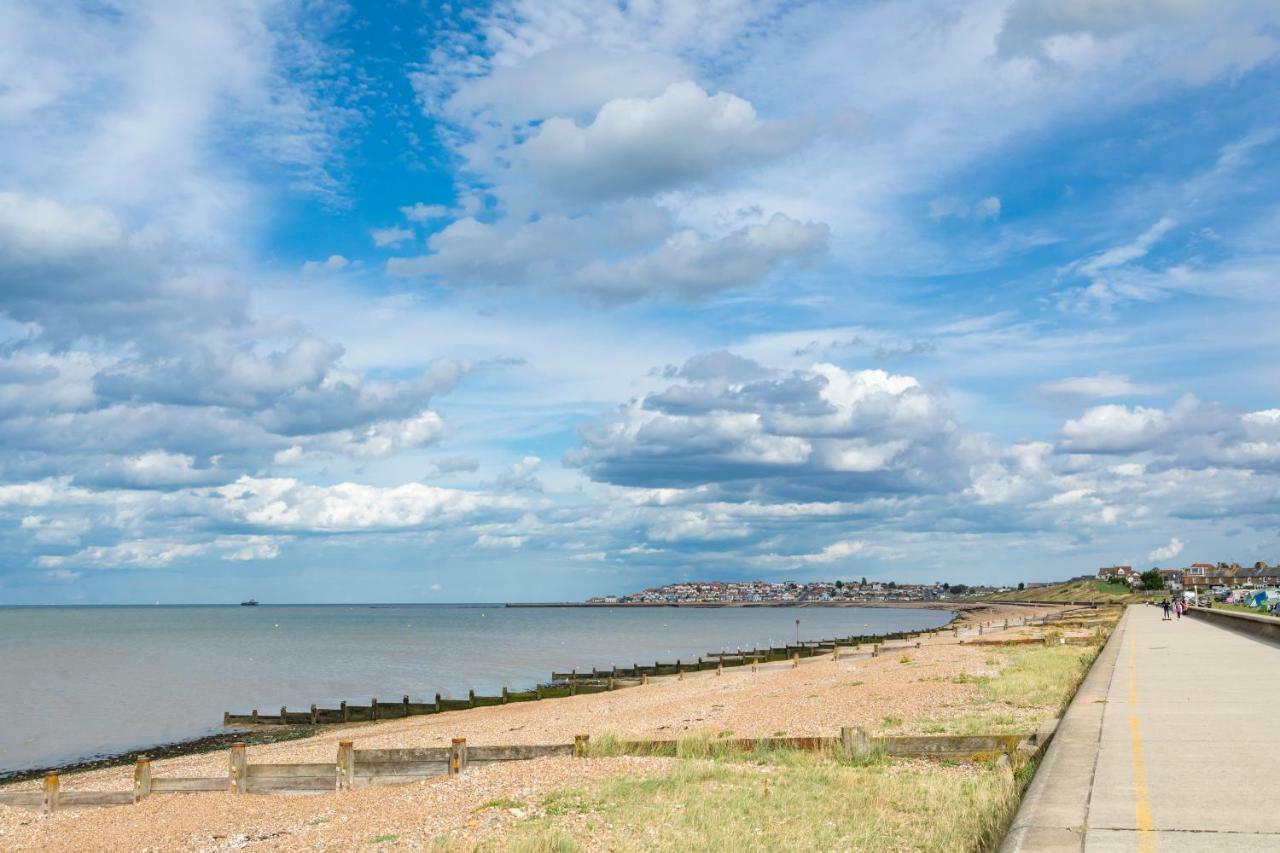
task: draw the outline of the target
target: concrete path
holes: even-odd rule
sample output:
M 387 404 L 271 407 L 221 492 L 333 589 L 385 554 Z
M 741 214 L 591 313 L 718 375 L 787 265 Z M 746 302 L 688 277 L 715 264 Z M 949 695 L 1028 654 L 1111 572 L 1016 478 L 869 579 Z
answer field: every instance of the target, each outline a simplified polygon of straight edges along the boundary
M 1002 853 L 1065 851 L 1162 853 L 1280 851 L 1280 647 L 1192 618 L 1163 622 L 1159 608 L 1131 605 L 1066 714 L 1002 846 Z

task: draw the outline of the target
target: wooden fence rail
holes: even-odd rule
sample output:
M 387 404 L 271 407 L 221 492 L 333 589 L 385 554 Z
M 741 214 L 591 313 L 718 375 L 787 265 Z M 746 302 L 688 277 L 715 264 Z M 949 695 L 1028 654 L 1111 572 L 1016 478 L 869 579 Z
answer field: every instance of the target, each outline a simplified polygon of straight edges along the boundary
M 578 735 L 572 744 L 468 746 L 465 738 L 454 738 L 448 747 L 389 749 L 355 749 L 352 740 L 339 741 L 335 762 L 287 763 L 249 762 L 244 743 L 232 744 L 228 756 L 228 770 L 225 776 L 192 778 L 154 777 L 149 760 L 143 756 L 136 761 L 133 788 L 127 791 L 63 791 L 58 773 L 47 774 L 39 791 L 0 791 L 0 804 L 39 809 L 49 813 L 65 808 L 135 804 L 152 795 L 205 792 L 229 792 L 233 794 L 310 794 L 416 782 L 436 776 L 455 776 L 472 767 L 554 756 L 586 758 L 592 754 L 588 735 Z M 839 737 L 777 737 L 711 740 L 715 748 L 745 751 L 780 749 L 842 752 L 846 754 L 979 761 L 1042 749 L 1055 728 L 1052 723 L 1029 735 L 919 736 L 873 737 L 861 728 L 843 727 Z M 612 751 L 648 755 L 679 755 L 680 740 L 633 740 L 613 743 Z
M 340 741 L 335 762 L 288 763 L 248 762 L 244 743 L 233 744 L 229 749 L 227 775 L 191 778 L 153 776 L 150 761 L 142 756 L 135 764 L 133 790 L 124 791 L 85 791 L 63 790 L 58 773 L 46 774 L 41 791 L 0 791 L 0 804 L 54 811 L 61 808 L 134 804 L 151 795 L 205 792 L 230 792 L 234 794 L 307 794 L 386 785 L 405 784 L 440 775 L 457 775 L 468 767 L 552 756 L 585 756 L 585 735 L 574 744 L 467 747 L 465 738 L 455 738 L 449 747 L 402 749 L 354 749 L 352 741 Z

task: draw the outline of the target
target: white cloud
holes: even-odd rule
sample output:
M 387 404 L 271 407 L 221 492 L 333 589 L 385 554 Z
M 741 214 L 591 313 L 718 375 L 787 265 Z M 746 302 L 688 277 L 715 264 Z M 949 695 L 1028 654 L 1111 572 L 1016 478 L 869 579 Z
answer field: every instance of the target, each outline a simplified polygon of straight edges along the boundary
M 1155 446 L 1170 430 L 1172 423 L 1168 415 L 1162 410 L 1138 406 L 1131 408 L 1120 405 L 1105 405 L 1089 409 L 1080 418 L 1066 421 L 1062 429 L 1062 447 L 1073 452 L 1096 453 L 1112 453 L 1141 451 Z
M 1184 550 L 1184 543 L 1176 537 L 1173 537 L 1167 545 L 1155 549 L 1150 552 L 1148 556 L 1149 560 L 1157 563 L 1170 560 L 1179 555 Z
M 566 118 L 550 118 L 521 148 L 531 172 L 545 187 L 573 198 L 593 200 L 654 192 L 704 180 L 722 172 L 776 157 L 796 147 L 796 133 L 760 120 L 750 103 L 727 92 L 710 95 L 692 81 L 671 84 L 663 93 L 651 99 L 619 98 L 606 103 L 588 126 L 581 127 Z
M 424 447 L 439 441 L 445 432 L 444 422 L 436 412 L 428 410 L 409 418 L 398 420 L 377 422 L 357 431 L 345 431 L 322 437 L 321 441 L 344 453 L 359 457 L 385 456 L 407 449 Z
M 1070 377 L 1043 383 L 1038 387 L 1043 392 L 1053 395 L 1074 397 L 1110 398 L 1132 396 L 1144 396 L 1162 393 L 1162 389 L 1158 386 L 1146 385 L 1134 382 L 1126 375 L 1104 371 L 1091 376 Z
M 466 518 L 509 514 L 527 509 L 531 504 L 523 498 L 449 489 L 413 483 L 385 488 L 349 482 L 328 486 L 309 485 L 294 479 L 242 477 L 234 483 L 214 490 L 215 511 L 230 520 L 270 530 L 332 532 L 407 529 L 451 524 Z
M 376 247 L 385 247 L 394 246 L 413 239 L 415 234 L 412 229 L 404 228 L 397 226 L 392 226 L 387 228 L 373 229 L 370 233 Z
M 579 270 L 574 276 L 574 286 L 595 297 L 609 301 L 628 301 L 666 291 L 687 298 L 695 298 L 728 289 L 758 283 L 781 264 L 788 261 L 806 263 L 822 256 L 827 248 L 829 229 L 822 223 L 799 222 L 781 214 L 776 214 L 764 224 L 747 226 L 716 240 L 709 240 L 694 231 L 681 231 L 670 236 L 654 252 L 618 263 L 595 262 Z
M 325 261 L 309 260 L 304 262 L 301 267 L 302 273 L 332 272 L 340 270 L 350 266 L 351 262 L 344 256 L 337 254 L 332 254 Z
M 48 568 L 55 568 L 67 565 L 99 567 L 123 567 L 158 568 L 167 566 L 176 561 L 205 554 L 211 546 L 206 543 L 191 543 L 174 540 L 153 539 L 122 542 L 111 546 L 93 546 L 67 556 L 42 556 L 37 559 L 38 565 Z
M 472 113 L 487 112 L 505 122 L 520 123 L 552 116 L 574 116 L 598 110 L 605 103 L 618 98 L 641 98 L 657 95 L 671 84 L 688 79 L 688 69 L 680 60 L 660 53 L 605 49 L 586 43 L 543 49 L 518 62 L 495 67 L 490 74 L 467 81 L 450 97 L 445 106 L 445 113 L 462 120 Z
M 762 555 L 754 558 L 754 562 L 764 565 L 780 564 L 807 565 L 823 565 L 839 562 L 867 551 L 867 543 L 861 540 L 840 540 L 824 547 L 820 552 L 794 555 L 772 554 Z
M 416 203 L 412 205 L 400 207 L 400 211 L 407 220 L 417 223 L 425 223 L 439 219 L 447 218 L 452 215 L 450 209 L 444 205 L 434 204 Z

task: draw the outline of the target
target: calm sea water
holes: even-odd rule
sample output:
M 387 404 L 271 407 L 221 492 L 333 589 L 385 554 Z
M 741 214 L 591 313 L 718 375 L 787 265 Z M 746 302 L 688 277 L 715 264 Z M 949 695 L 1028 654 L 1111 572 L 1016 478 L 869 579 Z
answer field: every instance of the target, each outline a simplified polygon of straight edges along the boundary
M 24 769 L 219 732 L 222 711 L 277 713 L 280 707 L 336 706 L 339 701 L 396 700 L 408 692 L 413 698 L 465 695 L 469 687 L 488 694 L 503 686 L 528 688 L 556 671 L 695 657 L 708 651 L 794 641 L 798 618 L 802 639 L 929 628 L 945 623 L 950 615 L 939 611 L 875 608 L 628 609 L 554 608 L 529 609 L 474 605 L 387 605 L 271 606 L 253 607 L 0 607 L 0 771 Z

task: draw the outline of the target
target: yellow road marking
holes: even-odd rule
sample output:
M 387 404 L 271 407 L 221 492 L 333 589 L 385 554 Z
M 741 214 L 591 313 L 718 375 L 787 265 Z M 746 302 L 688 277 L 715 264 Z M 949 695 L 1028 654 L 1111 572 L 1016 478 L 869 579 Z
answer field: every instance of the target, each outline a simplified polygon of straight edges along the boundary
M 1130 716 L 1133 773 L 1135 797 L 1135 812 L 1138 835 L 1138 848 L 1141 853 L 1154 853 L 1156 846 L 1147 788 L 1147 784 L 1138 716 Z
M 1155 853 L 1156 844 L 1149 800 L 1139 720 L 1138 715 L 1134 714 L 1130 716 L 1130 725 L 1136 825 L 1138 832 L 1138 845 L 1139 853 Z M 1137 705 L 1136 682 L 1136 637 L 1130 632 L 1128 678 L 1128 704 L 1132 707 Z

